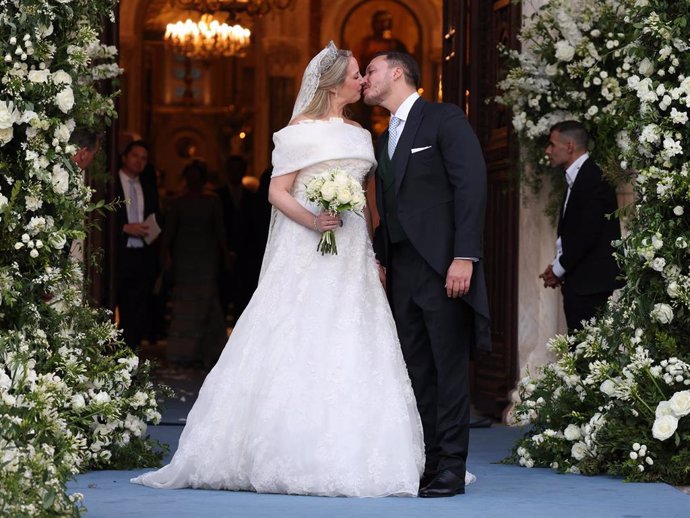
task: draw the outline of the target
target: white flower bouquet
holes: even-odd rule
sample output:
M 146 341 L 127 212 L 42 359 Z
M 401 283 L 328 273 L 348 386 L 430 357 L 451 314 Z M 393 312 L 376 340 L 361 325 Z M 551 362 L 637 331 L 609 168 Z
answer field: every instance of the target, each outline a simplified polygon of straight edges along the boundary
M 306 186 L 306 196 L 309 201 L 315 203 L 325 210 L 333 214 L 347 211 L 351 211 L 361 216 L 366 202 L 362 185 L 341 169 L 334 168 L 310 179 Z M 338 254 L 334 230 L 328 230 L 323 233 L 316 250 L 324 254 Z

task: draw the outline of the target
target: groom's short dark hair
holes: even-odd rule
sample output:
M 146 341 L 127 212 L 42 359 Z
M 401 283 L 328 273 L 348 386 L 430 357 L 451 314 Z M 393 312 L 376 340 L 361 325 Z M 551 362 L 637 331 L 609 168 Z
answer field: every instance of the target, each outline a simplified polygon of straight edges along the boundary
M 393 64 L 393 66 L 398 66 L 402 68 L 406 82 L 410 85 L 418 89 L 420 81 L 420 69 L 415 59 L 407 53 L 395 51 L 382 51 L 375 54 L 374 57 L 384 56 L 387 61 Z

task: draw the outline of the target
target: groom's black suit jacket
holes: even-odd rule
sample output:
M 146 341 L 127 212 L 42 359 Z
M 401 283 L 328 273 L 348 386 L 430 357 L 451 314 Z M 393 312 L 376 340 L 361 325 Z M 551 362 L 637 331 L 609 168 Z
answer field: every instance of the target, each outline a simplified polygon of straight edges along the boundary
M 561 238 L 562 252 L 559 261 L 565 270 L 565 281 L 572 292 L 578 295 L 590 295 L 602 293 L 609 293 L 620 286 L 621 282 L 617 277 L 620 271 L 613 254 L 612 241 L 620 239 L 621 235 L 619 218 L 613 214 L 617 209 L 617 200 L 615 190 L 602 176 L 602 171 L 590 157 L 583 163 L 572 186 L 565 211 L 561 211 L 558 227 L 558 234 Z
M 413 105 L 397 143 L 393 162 L 397 203 L 397 215 L 400 224 L 411 244 L 435 271 L 445 279 L 449 267 L 454 258 L 477 258 L 473 268 L 470 290 L 463 298 L 472 308 L 475 314 L 473 334 L 475 347 L 490 351 L 489 311 L 483 266 L 483 237 L 486 197 L 486 167 L 478 140 L 461 109 L 453 104 L 430 103 L 420 98 Z M 374 246 L 378 259 L 386 266 L 389 246 L 382 177 L 376 174 L 376 194 L 381 223 L 376 231 Z M 387 150 L 388 131 L 378 140 L 377 157 Z M 412 153 L 412 149 L 428 147 L 427 149 Z

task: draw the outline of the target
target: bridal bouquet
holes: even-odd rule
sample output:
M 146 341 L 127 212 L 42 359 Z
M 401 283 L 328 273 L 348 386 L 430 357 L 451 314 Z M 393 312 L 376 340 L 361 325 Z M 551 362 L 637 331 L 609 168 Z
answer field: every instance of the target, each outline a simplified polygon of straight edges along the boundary
M 306 196 L 309 201 L 317 204 L 332 214 L 347 211 L 352 211 L 360 216 L 366 202 L 363 189 L 360 183 L 340 169 L 334 168 L 312 178 L 306 185 Z M 317 247 L 321 254 L 338 254 L 334 230 L 329 230 L 324 232 Z

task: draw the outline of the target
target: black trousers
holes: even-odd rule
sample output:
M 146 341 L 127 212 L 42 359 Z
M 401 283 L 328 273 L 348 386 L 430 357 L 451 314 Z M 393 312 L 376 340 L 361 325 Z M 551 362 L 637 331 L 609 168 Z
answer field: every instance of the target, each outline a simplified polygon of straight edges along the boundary
M 148 326 L 149 310 L 149 299 L 151 295 L 155 278 L 155 255 L 151 247 L 146 246 L 142 248 L 120 248 L 118 253 L 116 297 L 120 320 L 120 327 L 123 332 L 123 338 L 125 342 L 132 350 L 137 351 L 141 341 L 144 337 Z
M 473 321 L 471 308 L 461 299 L 453 299 L 446 296 L 445 279 L 430 267 L 409 242 L 391 245 L 390 254 L 390 275 L 391 303 L 403 354 L 412 383 L 423 425 L 426 455 L 425 472 L 432 473 L 446 468 L 464 478 L 468 450 L 470 410 L 469 373 L 470 327 Z
M 602 311 L 612 293 L 611 291 L 607 292 L 583 295 L 575 293 L 566 280 L 563 286 L 562 292 L 563 296 L 564 308 L 567 324 L 569 334 L 573 334 L 576 330 L 582 329 L 582 320 L 588 320 L 595 316 Z

